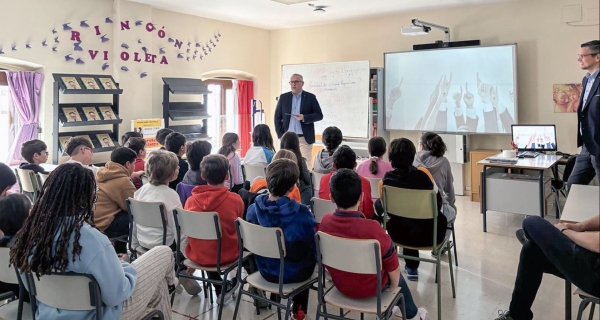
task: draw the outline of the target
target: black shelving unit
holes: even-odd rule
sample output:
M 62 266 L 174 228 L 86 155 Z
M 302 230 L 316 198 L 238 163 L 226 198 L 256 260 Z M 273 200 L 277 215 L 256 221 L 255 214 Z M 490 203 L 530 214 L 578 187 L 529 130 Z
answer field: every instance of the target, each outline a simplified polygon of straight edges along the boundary
M 185 136 L 187 141 L 204 140 L 208 140 L 212 138 L 207 135 L 207 126 L 208 118 L 212 117 L 207 113 L 207 95 L 211 93 L 201 79 L 177 78 L 163 78 L 163 117 L 166 128 L 169 128 L 181 133 Z M 171 94 L 176 95 L 202 95 L 202 102 L 170 102 Z M 191 120 L 201 120 L 200 124 L 172 125 L 170 121 L 188 121 Z
M 118 87 L 111 75 L 71 74 L 55 74 L 52 75 L 54 79 L 53 88 L 53 150 L 52 155 L 53 163 L 58 163 L 58 159 L 60 155 L 67 156 L 60 143 L 59 137 L 71 136 L 88 135 L 92 141 L 94 148 L 94 153 L 109 152 L 119 146 L 119 125 L 124 120 L 119 117 L 120 112 L 119 107 L 119 96 L 124 91 Z M 61 95 L 88 95 L 90 94 L 99 95 L 112 95 L 112 103 L 61 103 Z M 94 107 L 97 111 L 99 107 L 110 107 L 115 118 L 111 120 L 84 121 L 85 117 L 83 107 Z M 98 85 L 100 78 L 105 79 L 110 78 L 116 88 L 112 89 L 96 89 L 86 89 L 81 78 L 94 78 Z M 60 128 L 83 127 L 99 126 L 99 125 L 112 125 L 112 130 L 67 131 L 60 132 Z M 65 114 L 62 108 L 75 108 L 81 121 L 68 122 Z M 114 146 L 108 147 L 103 147 L 95 134 L 108 134 L 110 137 Z M 82 89 L 73 89 L 67 88 L 62 79 L 66 77 L 69 78 L 74 78 Z M 103 116 L 98 115 L 100 120 Z

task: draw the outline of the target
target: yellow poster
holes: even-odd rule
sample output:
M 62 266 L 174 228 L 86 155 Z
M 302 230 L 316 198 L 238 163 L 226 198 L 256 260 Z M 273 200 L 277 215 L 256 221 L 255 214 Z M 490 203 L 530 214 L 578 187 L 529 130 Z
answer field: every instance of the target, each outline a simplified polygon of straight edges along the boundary
M 159 148 L 161 145 L 157 141 L 155 137 L 158 130 L 164 128 L 164 119 L 140 119 L 136 120 L 131 120 L 131 130 L 135 132 L 139 132 L 146 141 L 146 148 L 150 149 L 155 148 Z

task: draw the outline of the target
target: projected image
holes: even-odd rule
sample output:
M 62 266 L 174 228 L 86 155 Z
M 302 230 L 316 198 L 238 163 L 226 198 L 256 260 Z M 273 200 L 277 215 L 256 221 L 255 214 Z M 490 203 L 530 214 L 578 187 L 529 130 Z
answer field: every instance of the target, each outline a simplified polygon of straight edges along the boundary
M 476 133 L 510 133 L 512 123 L 516 123 L 516 111 L 515 68 L 516 46 L 505 46 L 466 48 L 391 53 L 385 55 L 385 100 L 386 130 L 405 130 Z
M 556 137 L 555 126 L 551 125 L 536 125 L 532 126 L 524 125 L 512 126 L 512 139 L 514 144 L 521 150 L 557 150 L 556 141 Z

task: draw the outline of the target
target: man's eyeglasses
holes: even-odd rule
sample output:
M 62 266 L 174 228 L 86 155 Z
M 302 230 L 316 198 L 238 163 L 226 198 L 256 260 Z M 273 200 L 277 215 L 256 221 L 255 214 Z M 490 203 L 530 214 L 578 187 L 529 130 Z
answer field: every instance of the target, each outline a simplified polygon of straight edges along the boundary
M 296 84 L 303 83 L 303 81 L 290 81 L 289 84 L 291 85 Z
M 579 60 L 580 59 L 581 59 L 586 56 L 591 56 L 600 54 L 600 53 L 593 53 L 589 54 L 579 54 L 577 55 Z

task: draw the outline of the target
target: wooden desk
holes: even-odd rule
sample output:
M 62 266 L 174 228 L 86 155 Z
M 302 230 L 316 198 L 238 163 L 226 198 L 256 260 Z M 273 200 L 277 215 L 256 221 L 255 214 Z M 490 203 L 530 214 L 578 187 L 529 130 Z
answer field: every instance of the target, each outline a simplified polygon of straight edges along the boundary
M 560 157 L 561 156 L 540 154 L 537 158 L 527 158 L 519 159 L 516 164 L 500 163 L 493 163 L 485 159 L 476 163 L 482 165 L 481 179 L 482 197 L 481 197 L 483 220 L 483 231 L 487 232 L 486 216 L 487 212 L 487 195 L 486 180 L 489 174 L 497 172 L 499 170 L 488 170 L 495 168 L 514 169 L 518 170 L 520 169 L 537 171 L 539 187 L 538 191 L 539 207 L 539 212 L 541 217 L 544 217 L 544 172 L 549 169 L 556 170 L 556 164 Z M 500 154 L 495 156 L 498 157 L 502 155 Z
M 572 185 L 567 198 L 560 221 L 561 222 L 565 222 L 576 223 L 584 221 L 600 214 L 600 205 L 598 201 L 600 198 L 600 186 L 578 185 Z M 565 280 L 565 320 L 571 320 L 571 298 L 572 294 L 571 283 L 567 280 Z

